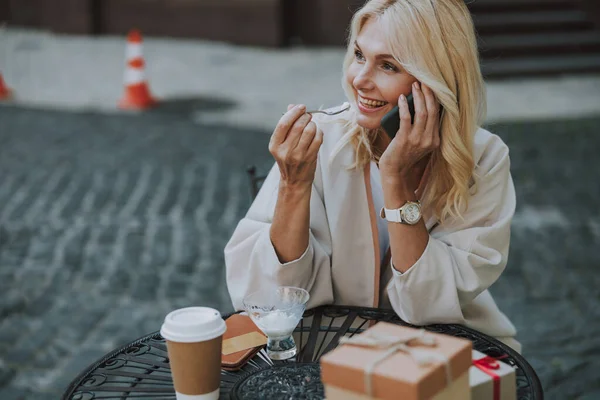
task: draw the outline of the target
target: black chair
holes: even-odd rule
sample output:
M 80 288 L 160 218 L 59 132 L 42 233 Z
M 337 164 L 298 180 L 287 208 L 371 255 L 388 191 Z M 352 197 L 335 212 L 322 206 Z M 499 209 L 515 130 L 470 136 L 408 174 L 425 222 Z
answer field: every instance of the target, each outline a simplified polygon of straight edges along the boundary
M 252 165 L 247 168 L 248 177 L 249 176 L 251 192 L 252 200 L 257 196 L 259 190 L 263 183 L 266 178 L 266 175 L 261 176 L 257 176 L 257 170 L 256 166 Z

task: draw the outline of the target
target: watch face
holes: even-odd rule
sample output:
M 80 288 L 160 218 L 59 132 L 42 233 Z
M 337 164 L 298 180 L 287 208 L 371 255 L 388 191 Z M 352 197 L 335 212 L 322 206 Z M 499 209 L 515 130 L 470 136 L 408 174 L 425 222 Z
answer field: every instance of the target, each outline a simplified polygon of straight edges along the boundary
M 416 204 L 409 204 L 404 208 L 403 217 L 406 221 L 407 223 L 412 224 L 416 224 L 419 220 L 421 215 L 420 212 L 420 207 Z

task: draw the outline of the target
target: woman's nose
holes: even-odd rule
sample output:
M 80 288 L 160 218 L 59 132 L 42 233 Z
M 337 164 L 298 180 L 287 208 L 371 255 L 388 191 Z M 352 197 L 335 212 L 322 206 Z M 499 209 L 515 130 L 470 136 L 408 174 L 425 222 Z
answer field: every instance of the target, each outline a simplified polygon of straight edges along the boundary
M 373 83 L 370 75 L 369 68 L 363 67 L 355 77 L 353 81 L 353 86 L 358 90 L 368 90 L 373 88 Z

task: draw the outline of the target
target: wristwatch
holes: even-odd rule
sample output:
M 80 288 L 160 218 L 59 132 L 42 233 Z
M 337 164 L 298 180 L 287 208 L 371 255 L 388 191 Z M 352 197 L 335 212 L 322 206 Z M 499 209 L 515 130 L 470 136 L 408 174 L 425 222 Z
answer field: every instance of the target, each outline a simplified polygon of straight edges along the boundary
M 381 210 L 380 213 L 381 218 L 385 219 L 390 222 L 393 222 L 411 225 L 415 225 L 420 221 L 421 217 L 421 205 L 420 201 L 415 202 L 407 201 L 403 206 L 397 209 L 386 209 L 384 206 Z

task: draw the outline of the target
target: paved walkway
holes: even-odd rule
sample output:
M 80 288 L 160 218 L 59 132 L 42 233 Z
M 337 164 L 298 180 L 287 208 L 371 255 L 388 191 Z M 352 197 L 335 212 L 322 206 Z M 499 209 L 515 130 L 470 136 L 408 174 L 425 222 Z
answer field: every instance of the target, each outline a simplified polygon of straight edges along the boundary
M 288 103 L 304 103 L 311 107 L 340 105 L 344 100 L 340 83 L 343 49 L 337 48 L 269 50 L 198 41 L 146 38 L 144 55 L 147 65 L 147 76 L 152 90 L 157 97 L 168 101 L 186 104 L 189 111 L 184 117 L 199 122 L 225 124 L 245 129 L 249 127 L 271 131 Z M 123 90 L 125 39 L 121 37 L 96 37 L 60 36 L 28 30 L 8 29 L 0 32 L 0 69 L 7 81 L 15 90 L 17 104 L 73 110 L 100 110 L 113 113 Z M 488 83 L 489 122 L 543 119 L 600 114 L 600 74 L 587 76 L 501 81 Z M 200 112 L 198 105 L 211 106 Z
M 251 201 L 244 166 L 253 162 L 264 172 L 271 164 L 267 132 L 198 124 L 181 118 L 172 108 L 171 113 L 157 111 L 137 116 L 42 111 L 0 106 L 0 232 L 0 400 L 56 399 L 79 371 L 115 347 L 158 329 L 166 312 L 178 307 L 201 303 L 227 312 L 231 310 L 223 275 L 223 247 Z M 514 222 L 509 269 L 491 289 L 501 307 L 517 325 L 526 356 L 541 377 L 548 399 L 600 398 L 597 351 L 600 346 L 600 279 L 595 267 L 599 264 L 600 224 L 597 150 L 600 146 L 600 118 L 532 124 L 501 124 L 493 128 L 509 143 L 519 204 Z

